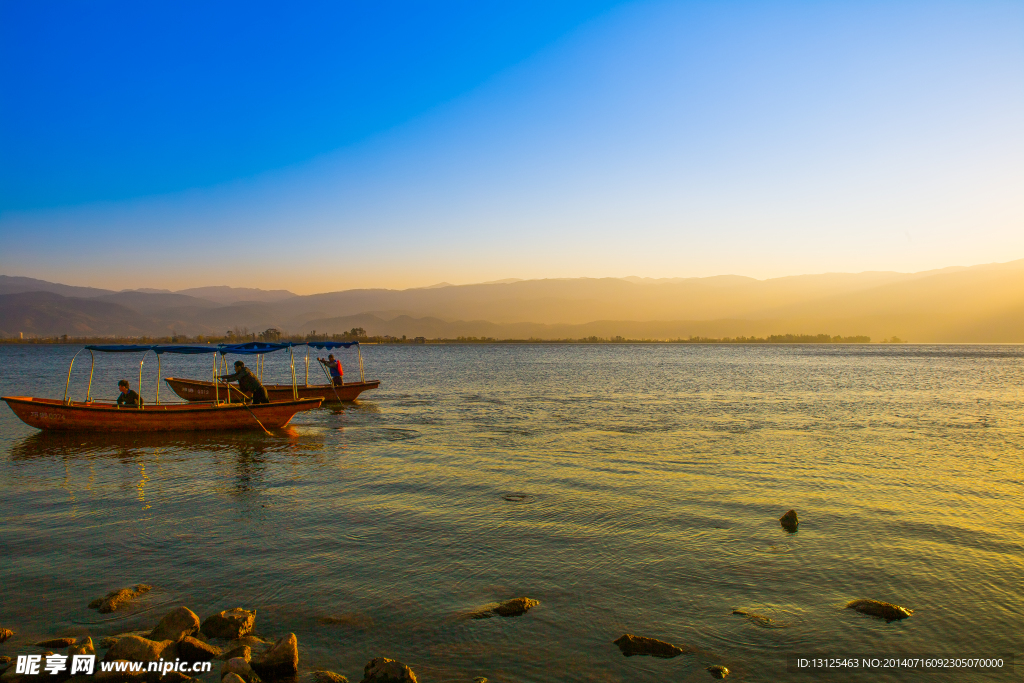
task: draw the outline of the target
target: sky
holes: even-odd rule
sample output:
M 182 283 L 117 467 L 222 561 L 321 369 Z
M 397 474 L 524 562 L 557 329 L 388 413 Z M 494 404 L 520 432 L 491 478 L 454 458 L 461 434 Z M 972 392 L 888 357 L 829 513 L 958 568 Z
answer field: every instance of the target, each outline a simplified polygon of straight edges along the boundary
M 510 278 L 746 275 L 761 278 L 814 272 L 912 271 L 1024 259 L 1024 2 L 741 2 L 452 2 L 208 3 L 0 2 L 0 273 L 109 288 L 181 288 L 223 284 L 307 293 L 366 287 L 398 288 Z

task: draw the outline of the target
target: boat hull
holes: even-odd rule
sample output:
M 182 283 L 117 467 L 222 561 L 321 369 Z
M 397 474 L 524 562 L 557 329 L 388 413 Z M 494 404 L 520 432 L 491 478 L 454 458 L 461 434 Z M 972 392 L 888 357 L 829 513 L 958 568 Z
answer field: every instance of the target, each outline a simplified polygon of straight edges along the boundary
M 214 430 L 261 430 L 260 422 L 267 430 L 286 426 L 296 413 L 320 407 L 321 401 L 316 399 L 304 399 L 258 405 L 226 404 L 172 404 L 150 405 L 143 408 L 121 408 L 108 404 L 73 402 L 66 404 L 59 400 L 27 397 L 1 397 L 21 420 L 32 427 L 46 430 L 79 431 L 140 432 Z
M 378 379 L 367 382 L 356 382 L 339 385 L 297 385 L 298 398 L 319 398 L 325 403 L 337 403 L 341 401 L 353 401 L 364 391 L 377 388 L 380 383 Z M 177 395 L 187 401 L 214 401 L 215 393 L 219 395 L 219 400 L 227 400 L 227 391 L 224 384 L 216 386 L 210 381 L 195 380 L 169 377 L 163 379 Z M 265 385 L 270 401 L 275 403 L 293 400 L 293 385 Z M 250 394 L 243 392 L 235 385 L 231 385 L 231 402 L 252 398 Z

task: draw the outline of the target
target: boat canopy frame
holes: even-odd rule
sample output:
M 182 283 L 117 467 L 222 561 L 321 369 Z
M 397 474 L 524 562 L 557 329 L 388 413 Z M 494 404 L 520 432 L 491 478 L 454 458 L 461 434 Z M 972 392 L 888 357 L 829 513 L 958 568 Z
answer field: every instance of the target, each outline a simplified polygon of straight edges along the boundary
M 237 344 L 199 345 L 119 344 L 88 345 L 76 352 L 70 363 L 62 403 L 69 404 L 68 394 L 73 366 L 78 355 L 84 350 L 90 351 L 91 364 L 86 397 L 86 402 L 91 403 L 91 388 L 95 367 L 95 352 L 112 353 L 143 353 L 139 366 L 139 376 L 138 389 L 142 398 L 142 369 L 146 353 L 152 351 L 158 359 L 156 396 L 155 403 L 159 405 L 159 392 L 162 375 L 161 356 L 166 353 L 189 355 L 208 353 L 219 354 L 226 374 L 227 374 L 226 354 L 257 355 L 257 371 L 262 382 L 264 354 L 288 349 L 294 400 L 299 399 L 295 367 L 294 346 L 306 346 L 306 386 L 308 386 L 308 369 L 309 365 L 308 348 L 328 349 L 357 347 L 360 382 L 365 382 L 363 361 L 359 341 L 344 342 L 323 340 L 302 342 L 261 342 L 255 341 Z M 217 358 L 216 354 L 213 359 L 212 381 L 214 386 L 214 403 L 219 405 L 219 379 Z M 228 385 L 226 403 L 231 403 L 231 389 Z

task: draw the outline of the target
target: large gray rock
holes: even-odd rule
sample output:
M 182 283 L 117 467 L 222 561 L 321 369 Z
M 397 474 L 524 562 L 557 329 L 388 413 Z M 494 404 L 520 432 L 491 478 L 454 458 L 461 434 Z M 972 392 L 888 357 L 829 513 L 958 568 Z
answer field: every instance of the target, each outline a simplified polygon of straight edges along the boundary
M 209 661 L 221 654 L 220 648 L 190 636 L 185 636 L 178 642 L 177 646 L 178 656 L 183 660 L 191 662 Z
M 170 649 L 174 644 L 172 640 L 156 641 L 133 635 L 129 635 L 118 639 L 108 651 L 104 657 L 105 661 L 121 660 L 136 661 L 155 661 L 162 658 L 174 660 L 175 651 Z
M 298 668 L 298 661 L 297 636 L 292 633 L 277 641 L 269 650 L 251 661 L 252 668 L 262 677 L 269 679 L 279 678 L 296 675 Z
M 202 623 L 201 630 L 203 634 L 209 637 L 232 639 L 237 639 L 248 634 L 253 630 L 255 623 L 255 612 L 239 608 L 229 609 L 209 617 Z
M 200 621 L 197 615 L 184 606 L 180 606 L 164 616 L 148 637 L 152 640 L 167 640 L 180 641 L 183 637 L 195 635 L 200 630 Z
M 625 634 L 613 642 L 617 645 L 624 656 L 645 655 L 666 658 L 670 658 L 693 651 L 692 648 L 682 647 L 652 638 Z
M 364 666 L 364 677 L 361 683 L 417 683 L 417 679 L 413 671 L 407 666 L 398 661 L 383 657 L 378 657 L 371 660 Z
M 96 653 L 94 645 L 91 637 L 85 636 L 76 641 L 68 647 L 68 656 L 71 657 L 75 655 L 95 655 Z
M 850 601 L 845 607 L 862 613 L 886 619 L 887 622 L 904 619 L 912 615 L 913 610 L 900 606 L 891 603 L 867 599 Z
M 102 613 L 108 613 L 113 612 L 126 606 L 137 597 L 150 591 L 152 586 L 144 584 L 137 584 L 135 586 L 116 590 L 109 593 L 103 598 L 99 598 L 93 601 L 89 605 L 90 608 L 98 609 Z

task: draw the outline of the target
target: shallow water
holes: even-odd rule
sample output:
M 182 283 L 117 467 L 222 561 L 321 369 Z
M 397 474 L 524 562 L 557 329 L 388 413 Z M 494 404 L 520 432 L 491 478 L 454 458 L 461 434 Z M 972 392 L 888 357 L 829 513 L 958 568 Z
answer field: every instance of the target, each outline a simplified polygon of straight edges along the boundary
M 1024 348 L 1016 346 L 480 346 L 365 346 L 366 376 L 383 382 L 356 404 L 302 413 L 282 434 L 68 435 L 39 433 L 0 406 L 0 625 L 18 632 L 0 654 L 28 653 L 27 642 L 73 633 L 105 634 L 152 626 L 172 605 L 185 604 L 202 616 L 236 606 L 258 609 L 257 630 L 267 636 L 297 633 L 303 669 L 326 668 L 359 680 L 364 662 L 382 654 L 408 663 L 424 681 L 617 681 L 712 680 L 704 667 L 721 662 L 733 672 L 728 680 L 1010 680 L 1013 674 L 848 672 L 818 675 L 787 671 L 787 654 L 1015 656 L 1024 665 L 1024 405 Z M 61 397 L 73 346 L 0 346 L 0 394 Z M 611 641 L 626 632 L 693 646 L 699 652 L 668 659 L 622 656 Z M 157 586 L 126 616 L 98 615 L 85 604 L 110 590 L 140 581 Z M 112 398 L 121 375 L 137 383 L 138 357 L 111 354 L 98 359 L 93 395 Z M 856 597 L 891 601 L 915 609 L 913 617 L 893 624 L 842 608 Z M 542 603 L 521 618 L 463 619 L 478 606 L 519 595 Z M 210 357 L 177 357 L 165 361 L 163 375 L 208 377 Z M 72 398 L 83 397 L 88 368 L 79 355 L 71 385 Z M 776 520 L 791 507 L 800 514 L 800 531 L 789 535 Z M 152 401 L 156 365 L 149 354 L 142 394 Z M 285 380 L 286 356 L 268 357 L 268 373 Z M 731 614 L 735 608 L 768 616 L 772 623 Z

